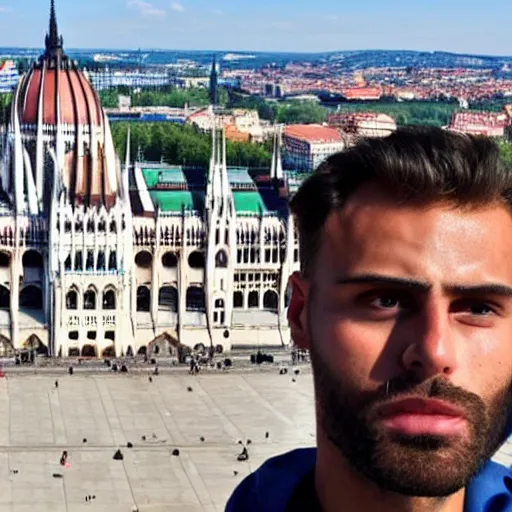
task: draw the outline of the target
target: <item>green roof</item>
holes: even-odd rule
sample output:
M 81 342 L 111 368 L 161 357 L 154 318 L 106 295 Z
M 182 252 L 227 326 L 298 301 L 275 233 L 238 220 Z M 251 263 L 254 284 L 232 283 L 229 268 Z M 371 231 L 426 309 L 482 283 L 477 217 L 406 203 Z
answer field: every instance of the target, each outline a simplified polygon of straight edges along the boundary
M 251 213 L 255 214 L 266 213 L 267 209 L 258 191 L 233 191 L 233 195 L 235 206 L 237 213 Z
M 174 191 L 149 191 L 149 193 L 156 209 L 158 208 L 163 212 L 181 212 L 183 208 L 186 210 L 195 210 L 202 211 L 204 207 L 204 192 L 200 191 Z
M 244 167 L 228 167 L 228 178 L 231 185 L 252 185 L 254 188 L 255 186 L 254 182 L 248 171 L 248 168 Z
M 177 166 L 178 167 L 162 168 L 148 168 L 142 167 L 142 173 L 148 189 L 155 188 L 159 184 L 185 184 L 187 183 L 181 167 Z

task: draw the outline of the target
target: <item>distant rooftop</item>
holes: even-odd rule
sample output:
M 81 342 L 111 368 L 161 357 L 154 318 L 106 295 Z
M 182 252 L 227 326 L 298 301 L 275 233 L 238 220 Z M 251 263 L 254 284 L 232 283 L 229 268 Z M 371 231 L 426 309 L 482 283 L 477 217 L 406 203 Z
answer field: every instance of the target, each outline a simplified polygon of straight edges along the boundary
M 284 133 L 286 136 L 304 140 L 308 142 L 321 142 L 328 143 L 341 142 L 342 140 L 341 136 L 336 129 L 317 124 L 297 124 L 284 127 Z

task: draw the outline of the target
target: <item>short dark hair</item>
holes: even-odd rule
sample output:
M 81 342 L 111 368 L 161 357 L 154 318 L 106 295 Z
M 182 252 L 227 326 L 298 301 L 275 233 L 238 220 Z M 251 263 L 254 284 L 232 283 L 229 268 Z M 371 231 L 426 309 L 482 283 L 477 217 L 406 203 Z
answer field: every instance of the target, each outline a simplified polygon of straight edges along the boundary
M 384 138 L 363 139 L 355 145 L 328 158 L 302 185 L 291 201 L 290 208 L 297 221 L 300 242 L 301 270 L 304 276 L 308 277 L 319 249 L 324 225 L 327 218 L 333 211 L 341 209 L 352 194 L 363 184 L 374 181 L 394 192 L 398 200 L 409 201 L 419 200 L 430 202 L 447 200 L 461 206 L 477 206 L 499 201 L 512 205 L 512 172 L 502 161 L 497 144 L 491 138 L 452 132 L 438 128 L 411 127 L 397 129 L 393 134 Z

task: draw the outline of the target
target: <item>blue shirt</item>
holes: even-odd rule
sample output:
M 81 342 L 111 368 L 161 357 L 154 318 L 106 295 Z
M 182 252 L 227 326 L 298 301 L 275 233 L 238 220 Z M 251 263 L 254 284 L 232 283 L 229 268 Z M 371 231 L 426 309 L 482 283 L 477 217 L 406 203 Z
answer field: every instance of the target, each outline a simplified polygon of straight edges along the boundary
M 295 450 L 268 460 L 255 472 L 247 477 L 239 486 L 231 497 L 226 507 L 226 512 L 286 512 L 289 502 L 297 489 L 308 475 L 314 471 L 316 456 L 316 448 Z M 475 476 L 466 490 L 464 512 L 512 512 L 512 470 L 490 460 L 479 473 Z

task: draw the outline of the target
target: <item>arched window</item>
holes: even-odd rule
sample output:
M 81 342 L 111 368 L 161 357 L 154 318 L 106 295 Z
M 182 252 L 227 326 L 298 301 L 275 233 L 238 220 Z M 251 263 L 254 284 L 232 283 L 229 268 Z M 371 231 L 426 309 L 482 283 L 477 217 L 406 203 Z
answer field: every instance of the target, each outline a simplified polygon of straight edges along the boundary
M 105 271 L 105 253 L 102 251 L 101 250 L 98 254 L 97 265 L 97 270 L 100 271 Z
M 43 303 L 42 290 L 35 286 L 26 286 L 20 293 L 19 302 L 20 308 L 33 309 L 39 310 L 43 308 Z
M 205 258 L 204 253 L 197 251 L 193 251 L 190 255 L 188 259 L 189 266 L 194 269 L 204 269 L 205 267 Z
M 43 268 L 43 259 L 40 253 L 36 251 L 28 251 L 24 253 L 22 261 L 23 267 L 30 268 Z
M 109 270 L 117 270 L 117 255 L 115 251 L 113 251 L 110 253 L 109 260 Z
M 177 314 L 178 308 L 178 293 L 176 287 L 167 286 L 161 288 L 159 292 L 159 309 L 164 310 L 170 311 Z
M 265 292 L 263 300 L 264 304 L 263 305 L 264 309 L 269 310 L 276 311 L 278 308 L 278 295 L 275 291 L 271 290 L 269 290 Z
M 95 290 L 91 289 L 90 289 L 85 292 L 84 297 L 83 309 L 86 310 L 95 310 L 96 308 L 96 294 Z
M 66 308 L 69 310 L 77 310 L 78 308 L 78 294 L 75 290 L 71 290 L 67 293 L 66 298 Z
M 137 312 L 150 312 L 151 298 L 151 294 L 149 288 L 145 286 L 139 286 L 137 290 Z
M 163 267 L 168 268 L 176 268 L 178 263 L 178 261 L 177 257 L 174 253 L 170 252 L 168 252 L 163 255 L 162 259 L 162 263 Z
M 244 301 L 243 293 L 240 291 L 235 291 L 233 297 L 233 307 L 236 308 L 243 308 L 243 299 Z
M 256 291 L 252 291 L 249 293 L 248 302 L 248 307 L 251 308 L 259 308 L 259 293 Z
M 106 310 L 115 310 L 116 308 L 116 295 L 115 291 L 111 290 L 108 290 L 104 292 L 103 297 L 103 309 Z
M 94 223 L 92 219 L 89 219 L 87 222 L 87 232 L 89 233 L 93 233 L 94 231 Z
M 65 261 L 64 266 L 64 267 L 66 271 L 70 271 L 72 267 L 72 264 L 71 255 L 68 255 Z
M 5 268 L 10 266 L 11 258 L 9 254 L 2 252 L 0 252 L 0 266 L 1 268 Z
M 74 267 L 76 271 L 81 271 L 83 268 L 83 260 L 82 251 L 77 251 L 75 255 L 75 263 Z
M 4 286 L 0 286 L 0 309 L 3 310 L 9 310 L 10 308 L 10 293 L 8 289 Z
M 87 251 L 86 270 L 89 271 L 89 272 L 94 270 L 94 253 L 92 250 L 88 250 L 90 251 Z
M 201 312 L 205 312 L 205 297 L 203 288 L 193 286 L 189 287 L 186 293 L 186 310 L 189 311 Z
M 228 260 L 226 252 L 223 250 L 219 250 L 216 255 L 215 262 L 217 268 L 227 268 L 228 264 Z
M 81 352 L 81 356 L 84 357 L 93 358 L 97 357 L 97 353 L 96 346 L 88 344 L 84 345 Z
M 153 257 L 151 253 L 147 251 L 140 251 L 135 257 L 135 263 L 138 267 L 145 268 L 150 268 L 152 264 L 153 260 Z
M 115 220 L 112 220 L 110 223 L 110 232 L 112 233 L 116 233 L 117 231 L 116 223 Z
M 116 350 L 114 345 L 110 345 L 103 350 L 102 354 L 102 358 L 115 358 L 116 356 Z
M 106 223 L 103 219 L 99 221 L 98 226 L 98 232 L 105 232 L 106 230 Z

